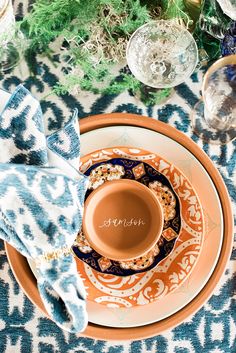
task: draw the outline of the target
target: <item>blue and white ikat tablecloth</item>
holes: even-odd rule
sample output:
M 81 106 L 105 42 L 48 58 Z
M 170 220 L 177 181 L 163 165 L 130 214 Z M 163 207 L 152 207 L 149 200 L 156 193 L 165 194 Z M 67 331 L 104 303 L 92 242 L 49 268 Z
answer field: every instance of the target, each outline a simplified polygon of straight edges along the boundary
M 23 293 L 15 280 L 8 263 L 2 240 L 0 244 L 0 353 L 83 353 L 207 353 L 236 353 L 236 238 L 231 257 L 224 275 L 209 301 L 193 316 L 177 327 L 153 338 L 133 342 L 132 339 L 126 342 L 102 341 L 78 337 L 62 330 L 40 312 Z M 126 92 L 119 95 L 100 96 L 82 92 L 75 95 L 67 95 L 60 97 L 48 94 L 57 81 L 61 74 L 62 65 L 55 65 L 46 59 L 37 57 L 38 71 L 35 77 L 30 76 L 28 67 L 23 60 L 17 68 L 8 74 L 0 76 L 0 88 L 12 92 L 19 83 L 23 83 L 40 102 L 47 122 L 47 134 L 60 129 L 65 123 L 74 108 L 78 109 L 80 119 L 90 115 L 114 112 L 128 112 L 147 116 L 167 123 L 175 127 L 194 139 L 198 144 L 208 155 L 218 168 L 227 186 L 233 204 L 234 214 L 236 206 L 236 141 L 223 146 L 216 146 L 205 144 L 192 134 L 190 123 L 190 112 L 200 96 L 201 82 L 201 73 L 195 74 L 184 84 L 176 87 L 174 95 L 165 105 L 148 107 Z M 22 15 L 28 11 L 28 0 L 14 0 L 15 11 Z

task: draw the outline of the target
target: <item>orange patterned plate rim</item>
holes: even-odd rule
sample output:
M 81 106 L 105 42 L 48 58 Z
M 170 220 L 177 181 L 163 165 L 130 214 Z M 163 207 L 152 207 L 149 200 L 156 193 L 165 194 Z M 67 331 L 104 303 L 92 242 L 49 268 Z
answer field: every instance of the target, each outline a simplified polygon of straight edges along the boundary
M 129 276 L 128 275 L 124 281 L 124 277 L 100 273 L 93 269 L 88 265 L 77 258 L 76 259 L 78 271 L 84 280 L 88 293 L 88 299 L 109 307 L 129 307 L 140 305 L 148 304 L 172 292 L 184 283 L 196 263 L 201 250 L 201 247 L 204 236 L 204 220 L 202 208 L 196 192 L 189 181 L 180 170 L 163 158 L 151 152 L 138 148 L 130 147 L 115 147 L 98 150 L 82 157 L 80 169 L 83 173 L 94 164 L 107 161 L 117 157 L 143 161 L 167 177 L 180 202 L 181 218 L 181 230 L 173 249 L 170 254 L 155 267 L 149 271 Z M 166 234 L 168 238 L 168 227 Z

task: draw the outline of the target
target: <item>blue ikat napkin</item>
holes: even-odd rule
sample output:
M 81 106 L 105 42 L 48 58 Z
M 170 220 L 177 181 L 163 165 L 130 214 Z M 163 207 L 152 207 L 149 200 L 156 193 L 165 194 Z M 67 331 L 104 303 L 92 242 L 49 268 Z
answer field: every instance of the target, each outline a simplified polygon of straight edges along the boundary
M 77 111 L 63 129 L 47 137 L 45 136 L 44 129 L 43 115 L 39 103 L 24 86 L 19 85 L 11 96 L 0 116 L 0 238 L 9 243 L 25 256 L 34 260 L 37 266 L 38 274 L 38 288 L 45 307 L 48 313 L 58 326 L 70 332 L 82 332 L 87 325 L 86 294 L 82 280 L 79 276 L 70 249 L 81 227 L 82 221 L 84 197 L 87 189 L 87 179 L 77 169 L 79 165 L 80 145 L 77 116 Z

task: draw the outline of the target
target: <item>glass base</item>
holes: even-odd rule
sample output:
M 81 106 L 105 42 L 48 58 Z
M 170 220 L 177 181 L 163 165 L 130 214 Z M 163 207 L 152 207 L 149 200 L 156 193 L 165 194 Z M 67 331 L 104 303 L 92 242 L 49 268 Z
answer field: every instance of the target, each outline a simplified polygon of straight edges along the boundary
M 0 72 L 4 73 L 10 70 L 16 66 L 22 58 L 23 57 L 23 53 L 27 45 L 27 41 L 22 32 L 18 29 L 11 29 L 10 33 L 5 35 L 5 37 L 0 37 Z
M 5 72 L 11 69 L 17 65 L 20 59 L 20 55 L 18 50 L 16 49 L 12 43 L 8 43 L 4 48 L 1 48 L 0 53 L 0 72 Z
M 203 101 L 199 101 L 195 106 L 193 111 L 191 117 L 193 132 L 199 137 L 207 143 L 221 145 L 226 144 L 236 138 L 236 129 L 235 127 L 231 127 L 226 130 L 218 130 L 210 126 L 206 121 L 204 115 L 204 105 Z
M 141 83 L 140 89 L 136 92 L 135 91 L 135 96 L 138 100 L 147 105 L 150 106 L 158 105 L 166 103 L 174 93 L 174 89 L 172 88 L 154 88 Z

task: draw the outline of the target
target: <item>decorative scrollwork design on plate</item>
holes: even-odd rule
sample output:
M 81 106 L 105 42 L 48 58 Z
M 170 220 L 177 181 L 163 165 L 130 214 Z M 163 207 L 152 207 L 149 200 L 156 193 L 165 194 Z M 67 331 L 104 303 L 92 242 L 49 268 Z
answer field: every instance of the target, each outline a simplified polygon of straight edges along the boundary
M 179 220 L 179 225 L 178 229 L 174 229 L 171 224 L 172 220 L 168 221 L 168 232 L 164 231 L 166 227 L 163 227 L 162 242 L 160 247 L 158 243 L 158 251 L 154 247 L 148 254 L 148 259 L 145 255 L 138 259 L 122 263 L 110 260 L 108 261 L 103 259 L 102 256 L 97 253 L 93 250 L 90 256 L 96 257 L 97 261 L 96 266 L 92 268 L 103 273 L 125 276 L 131 275 L 135 273 L 140 273 L 155 266 L 166 257 L 173 247 L 177 236 L 178 236 L 181 226 L 180 211 L 179 202 L 167 178 L 159 172 L 157 173 L 154 168 L 145 162 L 140 162 L 137 157 L 134 161 L 116 157 L 104 162 L 96 163 L 87 170 L 86 173 L 90 179 L 95 174 L 97 184 L 99 184 L 99 178 L 102 178 L 101 183 L 104 183 L 104 174 L 108 173 L 108 167 L 109 169 L 109 175 L 112 168 L 118 172 L 121 166 L 123 174 L 122 178 L 135 180 L 147 186 L 151 183 L 158 181 L 165 190 L 170 190 L 171 196 L 172 194 L 175 200 L 176 216 Z M 79 258 L 84 258 L 84 255 L 80 253 L 80 249 L 78 247 L 74 250 L 78 257 Z M 168 243 L 168 254 L 165 248 L 165 243 Z M 94 156 L 100 155 L 99 151 L 92 154 Z M 86 195 L 86 197 L 93 191 L 89 190 Z M 105 149 L 101 152 L 107 155 Z M 91 154 L 88 159 L 91 160 Z M 135 153 L 139 153 L 137 149 Z M 121 176 L 119 172 L 117 176 Z M 99 167 L 103 167 L 100 170 Z M 92 255 L 96 253 L 96 256 Z
M 164 221 L 168 221 L 174 218 L 176 214 L 176 210 L 175 209 L 176 205 L 176 201 L 175 197 L 173 193 L 168 187 L 157 181 L 156 181 L 149 183 L 149 185 L 148 186 L 157 197 L 163 209 L 164 215 Z
M 88 189 L 95 189 L 102 185 L 105 181 L 108 181 L 120 179 L 125 173 L 125 172 L 123 167 L 119 165 L 115 165 L 108 163 L 104 164 L 102 164 L 98 165 L 95 169 L 93 169 L 89 175 L 89 184 Z
M 157 170 L 160 174 L 158 181 L 159 185 L 151 184 L 151 186 L 155 186 L 161 187 L 161 184 L 167 187 L 164 191 L 165 195 L 163 201 L 171 204 L 166 206 L 174 207 L 175 202 L 181 212 L 181 219 L 177 217 L 177 209 L 175 214 L 170 212 L 166 214 L 165 224 L 162 235 L 157 245 L 160 250 L 165 252 L 163 259 L 158 263 L 156 267 L 150 268 L 145 272 L 139 273 L 124 277 L 115 276 L 111 274 L 101 273 L 96 271 L 86 264 L 77 259 L 78 270 L 84 278 L 88 288 L 88 299 L 96 301 L 104 305 L 114 305 L 119 307 L 140 305 L 144 305 L 150 303 L 167 294 L 177 289 L 186 279 L 193 268 L 199 256 L 204 233 L 204 225 L 203 212 L 197 196 L 191 184 L 181 172 L 173 165 L 156 155 L 155 158 L 142 162 L 145 168 L 146 175 L 142 176 L 141 180 L 147 175 L 151 178 L 146 167 L 146 163 L 151 167 Z M 151 154 L 142 150 L 136 151 L 135 156 L 137 166 L 143 157 Z M 108 151 L 113 153 L 109 163 L 119 164 L 119 157 L 111 147 Z M 130 149 L 123 147 L 118 149 L 129 155 L 131 154 Z M 125 266 L 139 266 L 136 260 L 136 264 L 128 264 Z M 149 184 L 156 181 L 151 179 Z M 141 167 L 138 172 L 142 172 Z M 170 198 L 173 194 L 174 198 Z

